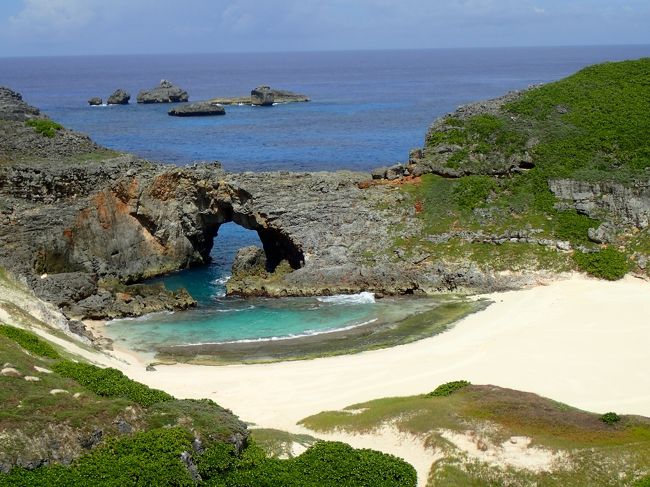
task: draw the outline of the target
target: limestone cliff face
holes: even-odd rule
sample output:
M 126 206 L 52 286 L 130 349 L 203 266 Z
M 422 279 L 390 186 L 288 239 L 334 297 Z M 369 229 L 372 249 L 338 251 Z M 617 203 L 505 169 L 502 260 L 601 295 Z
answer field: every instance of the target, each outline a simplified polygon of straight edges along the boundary
M 402 205 L 403 195 L 396 185 L 367 185 L 370 174 L 348 172 L 227 174 L 215 163 L 182 168 L 144 161 L 128 155 L 100 155 L 102 150 L 76 133 L 67 131 L 58 141 L 64 149 L 61 156 L 44 159 L 26 149 L 22 156 L 0 167 L 0 264 L 16 274 L 40 296 L 62 308 L 71 317 L 110 317 L 191 306 L 194 301 L 185 293 L 171 293 L 163 289 L 133 284 L 143 279 L 207 262 L 214 238 L 223 223 L 233 222 L 258 233 L 265 253 L 267 272 L 259 278 L 230 283 L 232 293 L 275 296 L 329 294 L 367 290 L 393 294 L 460 289 L 483 291 L 512 288 L 530 279 L 486 273 L 469 263 L 451 266 L 430 255 L 401 255 L 392 249 L 395 238 L 412 233 L 422 223 L 414 217 L 417 209 Z M 32 117 L 34 109 L 15 97 L 0 98 L 0 115 L 9 114 L 0 122 L 12 125 L 12 145 L 21 146 L 34 135 L 24 133 L 24 122 L 15 119 L 17 113 Z

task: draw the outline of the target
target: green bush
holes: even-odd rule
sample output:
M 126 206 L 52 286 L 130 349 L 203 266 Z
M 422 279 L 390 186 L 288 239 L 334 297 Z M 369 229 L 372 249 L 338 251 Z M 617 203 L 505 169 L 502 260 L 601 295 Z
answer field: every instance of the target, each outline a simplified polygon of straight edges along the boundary
M 470 381 L 460 380 L 446 383 L 439 386 L 433 391 L 426 396 L 430 397 L 445 397 L 450 395 L 458 390 L 470 385 Z
M 566 211 L 557 213 L 554 220 L 554 233 L 559 239 L 569 241 L 574 244 L 584 243 L 588 242 L 588 229 L 599 227 L 599 222 L 584 215 L 581 215 L 574 211 Z
M 469 176 L 458 179 L 453 190 L 453 197 L 458 206 L 464 209 L 469 210 L 483 205 L 490 194 L 497 189 L 498 185 L 496 181 L 492 178 L 487 176 Z
M 38 356 L 47 358 L 56 359 L 60 358 L 59 354 L 51 345 L 34 334 L 21 329 L 6 325 L 0 323 L 0 335 L 4 336 L 12 340 L 18 344 L 24 349 Z
M 579 269 L 592 275 L 601 278 L 609 280 L 618 280 L 625 276 L 629 269 L 629 262 L 626 255 L 612 248 L 606 248 L 598 252 L 588 253 L 576 252 L 573 257 Z
M 71 378 L 100 396 L 113 397 L 121 397 L 129 399 L 138 404 L 147 407 L 160 402 L 170 401 L 175 398 L 163 391 L 152 389 L 145 385 L 132 380 L 127 377 L 120 371 L 112 368 L 100 368 L 90 364 L 73 362 L 65 360 L 55 364 L 53 369 L 63 376 Z
M 600 420 L 609 425 L 613 425 L 621 420 L 620 416 L 614 412 L 610 412 L 603 414 L 600 418 Z
M 340 442 L 319 442 L 297 458 L 286 460 L 268 458 L 260 448 L 250 444 L 239 456 L 231 444 L 215 444 L 201 453 L 192 455 L 202 480 L 199 485 L 227 487 L 341 487 L 415 487 L 416 473 L 413 467 L 399 458 L 379 452 L 365 449 L 357 450 Z M 0 474 L 0 486 L 24 487 L 37 485 L 50 486 L 77 486 L 86 485 L 114 487 L 129 486 L 196 486 L 180 456 L 185 452 L 192 452 L 191 433 L 179 428 L 160 428 L 117 439 L 109 439 L 101 446 L 76 460 L 68 468 L 58 465 L 46 466 L 30 470 L 16 468 L 8 475 Z
M 105 486 L 109 487 L 128 486 L 195 486 L 181 457 L 182 452 L 192 451 L 191 436 L 187 431 L 177 428 L 158 429 L 137 433 L 130 437 L 115 439 L 108 439 L 102 446 L 73 462 L 70 467 L 55 465 L 28 470 L 16 468 L 6 477 L 0 474 L 0 485 L 20 487 L 37 486 Z
M 46 119 L 32 119 L 27 121 L 26 120 L 26 125 L 32 127 L 35 131 L 44 136 L 50 138 L 54 137 L 57 131 L 63 129 L 63 126 L 53 121 Z
M 224 448 L 206 452 L 199 460 L 199 470 L 207 481 L 207 485 L 234 487 L 274 487 L 279 486 L 302 487 L 338 487 L 342 486 L 351 487 L 371 486 L 376 487 L 407 487 L 416 485 L 416 473 L 413 467 L 397 457 L 372 450 L 363 449 L 357 450 L 344 443 L 336 442 L 318 442 L 297 458 L 286 460 L 267 458 L 257 446 L 250 446 L 234 464 L 230 462 L 229 451 Z

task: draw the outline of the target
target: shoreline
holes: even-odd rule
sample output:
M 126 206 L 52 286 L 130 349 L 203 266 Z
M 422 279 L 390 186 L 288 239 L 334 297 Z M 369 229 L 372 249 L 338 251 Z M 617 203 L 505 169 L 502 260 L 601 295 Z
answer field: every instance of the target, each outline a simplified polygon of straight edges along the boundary
M 269 427 L 295 429 L 295 422 L 310 414 L 382 397 L 424 393 L 449 380 L 466 379 L 478 384 L 488 383 L 536 393 L 580 408 L 597 411 L 612 409 L 622 413 L 650 415 L 650 394 L 639 396 L 639 391 L 650 390 L 650 378 L 644 374 L 650 363 L 644 347 L 650 340 L 650 282 L 629 276 L 620 281 L 610 282 L 577 276 L 524 290 L 486 295 L 496 301 L 489 308 L 463 318 L 447 333 L 404 345 L 349 355 L 265 364 L 224 365 L 217 370 L 210 366 L 187 364 L 157 365 L 157 372 L 145 372 L 142 361 L 133 352 L 116 347 L 115 354 L 132 357 L 126 371 L 136 379 L 181 397 L 209 397 L 226 407 L 236 410 L 244 419 Z
M 156 371 L 145 371 L 146 364 L 134 352 L 118 347 L 102 354 L 101 363 L 118 368 L 131 378 L 181 398 L 208 398 L 233 411 L 252 425 L 347 442 L 360 448 L 372 442 L 374 449 L 398 455 L 416 466 L 420 478 L 425 478 L 432 451 L 411 438 L 383 435 L 378 431 L 358 435 L 338 431 L 321 435 L 296 424 L 302 419 L 322 411 L 336 410 L 375 399 L 426 393 L 445 382 L 464 379 L 476 384 L 491 384 L 537 394 L 581 409 L 599 413 L 614 411 L 620 414 L 650 415 L 650 377 L 646 373 L 650 365 L 647 346 L 650 341 L 650 282 L 629 275 L 621 281 L 609 282 L 574 274 L 567 278 L 521 290 L 483 295 L 495 302 L 486 309 L 465 317 L 446 333 L 403 345 L 349 355 L 265 364 L 212 366 L 186 364 L 156 365 Z

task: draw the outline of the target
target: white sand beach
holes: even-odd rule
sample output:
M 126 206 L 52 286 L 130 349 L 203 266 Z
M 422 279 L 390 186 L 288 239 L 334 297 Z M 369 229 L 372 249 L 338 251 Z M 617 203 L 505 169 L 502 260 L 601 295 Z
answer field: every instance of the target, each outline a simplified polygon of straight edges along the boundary
M 569 279 L 525 290 L 488 295 L 495 303 L 486 310 L 469 316 L 444 334 L 403 346 L 352 355 L 302 361 L 254 365 L 236 365 L 217 367 L 190 365 L 157 366 L 157 372 L 147 372 L 129 356 L 115 352 L 131 361 L 130 365 L 122 364 L 121 368 L 133 378 L 181 397 L 208 397 L 233 410 L 245 420 L 266 427 L 294 430 L 298 420 L 323 410 L 339 409 L 352 404 L 382 397 L 424 393 L 447 381 L 465 379 L 477 384 L 492 384 L 536 393 L 590 411 L 650 415 L 650 353 L 650 283 L 631 276 L 615 283 L 575 276 Z

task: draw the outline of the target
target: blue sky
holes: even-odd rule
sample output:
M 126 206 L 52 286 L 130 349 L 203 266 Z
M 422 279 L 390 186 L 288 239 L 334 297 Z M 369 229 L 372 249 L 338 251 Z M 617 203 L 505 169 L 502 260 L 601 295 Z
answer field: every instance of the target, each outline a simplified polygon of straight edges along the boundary
M 0 0 L 0 56 L 95 54 L 267 51 L 507 46 L 536 46 L 614 44 L 650 44 L 650 0 Z

